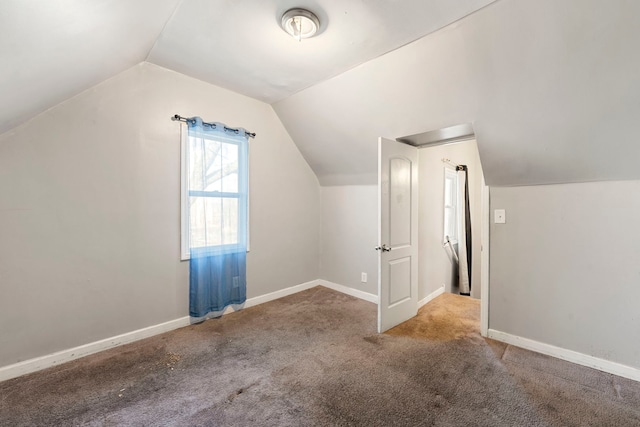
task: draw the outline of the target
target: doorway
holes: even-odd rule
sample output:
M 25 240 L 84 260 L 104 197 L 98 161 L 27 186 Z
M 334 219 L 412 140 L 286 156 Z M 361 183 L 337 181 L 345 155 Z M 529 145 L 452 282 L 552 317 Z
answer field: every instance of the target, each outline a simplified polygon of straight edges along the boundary
M 481 333 L 485 336 L 488 328 L 488 189 L 485 185 L 476 140 L 467 138 L 463 141 L 441 142 L 440 145 L 422 147 L 418 149 L 418 216 L 417 239 L 419 250 L 417 258 L 418 270 L 418 284 L 416 294 L 412 299 L 417 300 L 415 311 L 443 293 L 459 293 L 458 268 L 454 254 L 458 242 L 454 241 L 451 246 L 446 244 L 446 236 L 451 227 L 446 228 L 445 219 L 445 182 L 448 171 L 455 170 L 454 165 L 465 165 L 468 171 L 467 175 L 468 179 L 469 221 L 471 228 L 469 274 L 471 286 L 469 294 L 471 298 L 481 301 Z M 379 296 L 393 291 L 388 280 L 382 274 L 379 279 Z M 385 195 L 381 193 L 381 201 L 385 201 Z M 458 216 L 464 208 L 459 206 Z M 379 245 L 385 243 L 380 240 Z
M 465 232 L 463 220 L 465 215 L 464 196 L 464 174 L 456 172 L 456 166 L 463 165 L 467 167 L 467 177 L 471 231 L 470 236 L 470 296 L 475 299 L 481 298 L 482 199 L 483 185 L 483 176 L 476 141 L 470 140 L 461 142 L 418 149 L 419 160 L 419 300 L 422 306 L 429 300 L 431 295 L 445 292 L 457 294 L 461 293 L 458 267 L 460 255 L 460 248 L 465 237 Z

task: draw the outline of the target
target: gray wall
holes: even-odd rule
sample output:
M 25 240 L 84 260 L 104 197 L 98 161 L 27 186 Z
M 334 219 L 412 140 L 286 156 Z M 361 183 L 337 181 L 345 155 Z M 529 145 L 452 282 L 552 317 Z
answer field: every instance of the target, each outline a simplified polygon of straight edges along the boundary
M 0 137 L 0 366 L 55 352 L 188 315 L 188 263 L 179 261 L 179 168 L 180 142 L 179 124 L 168 119 L 174 114 L 195 115 L 250 129 L 259 135 L 251 144 L 250 184 L 251 188 L 251 251 L 248 255 L 248 297 L 255 297 L 318 278 L 320 203 L 320 189 L 316 178 L 270 106 L 145 62 L 59 105 Z
M 442 245 L 443 241 L 444 214 L 443 210 L 444 186 L 444 164 L 440 159 L 447 158 L 457 164 L 466 164 L 469 168 L 469 197 L 470 201 L 473 251 L 472 266 L 472 297 L 480 298 L 481 199 L 482 185 L 482 170 L 475 140 L 460 143 L 419 149 L 419 263 L 419 299 L 424 298 L 444 285 L 447 292 L 452 292 L 452 282 L 456 271 Z
M 377 245 L 378 227 L 378 186 L 336 186 L 334 187 L 322 187 L 322 217 L 321 258 L 320 277 L 326 280 L 376 295 L 378 294 L 378 253 L 373 249 Z M 361 283 L 361 272 L 367 273 L 368 277 L 367 283 Z
M 640 181 L 613 181 L 573 184 L 504 188 L 490 188 L 491 213 L 496 208 L 506 209 L 506 224 L 491 224 L 490 308 L 489 328 L 634 367 L 640 369 L 640 336 L 638 302 L 640 298 L 640 228 L 636 225 L 640 214 Z

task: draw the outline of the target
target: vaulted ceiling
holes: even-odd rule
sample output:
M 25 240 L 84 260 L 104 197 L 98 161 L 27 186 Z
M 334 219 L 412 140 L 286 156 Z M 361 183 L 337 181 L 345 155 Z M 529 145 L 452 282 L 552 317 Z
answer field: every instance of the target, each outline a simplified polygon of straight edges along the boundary
M 473 12 L 494 0 L 349 0 L 252 0 L 246 1 L 212 0 L 3 0 L 0 5 L 0 134 L 56 104 L 142 61 L 147 61 L 269 103 L 276 101 L 417 39 Z M 278 26 L 281 14 L 292 7 L 307 7 L 320 17 L 321 35 L 298 43 Z
M 43 111 L 140 62 L 148 61 L 271 104 L 323 185 L 376 183 L 378 135 L 394 138 L 463 123 L 474 123 L 487 184 L 514 185 L 620 179 L 640 179 L 635 123 L 640 115 L 640 28 L 634 20 L 640 15 L 640 2 L 633 0 L 396 0 L 133 0 L 4 0 L 0 4 L 0 134 Z M 282 12 L 293 7 L 307 7 L 318 15 L 323 24 L 320 36 L 299 43 L 289 37 L 277 25 Z
M 180 0 L 60 0 L 52 1 L 30 0 L 2 0 L 0 7 L 0 134 L 49 108 L 104 80 L 145 60 L 167 20 L 176 7 Z
M 640 12 L 640 2 L 631 0 L 501 0 L 450 26 L 274 104 L 275 110 L 324 185 L 377 183 L 377 136 L 396 138 L 463 123 L 474 124 L 485 179 L 488 185 L 525 185 L 610 180 L 640 179 L 640 145 L 637 134 L 637 124 L 640 117 L 640 26 L 636 22 Z

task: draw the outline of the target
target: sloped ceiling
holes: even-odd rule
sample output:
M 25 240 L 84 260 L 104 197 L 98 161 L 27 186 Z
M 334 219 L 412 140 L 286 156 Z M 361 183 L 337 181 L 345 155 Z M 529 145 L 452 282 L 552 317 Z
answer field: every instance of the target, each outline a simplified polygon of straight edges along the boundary
M 348 1 L 326 0 L 277 0 L 231 1 L 185 0 L 165 28 L 148 58 L 150 62 L 269 103 L 281 100 L 297 92 L 415 40 L 465 16 L 495 0 L 352 0 Z M 321 22 L 321 34 L 299 43 L 283 32 L 279 25 L 281 14 L 294 7 L 307 8 L 317 14 Z
M 4 0 L 0 4 L 0 134 L 35 115 L 121 71 L 145 60 L 229 89 L 271 103 L 323 185 L 377 183 L 377 137 L 394 138 L 473 121 L 486 180 L 489 185 L 517 185 L 640 178 L 640 149 L 635 128 L 640 112 L 640 27 L 635 20 L 640 14 L 640 2 L 633 0 L 459 0 L 299 0 L 135 0 Z M 309 7 L 325 23 L 319 37 L 298 43 L 279 30 L 278 19 L 283 10 L 296 6 Z
M 72 96 L 142 61 L 148 61 L 219 86 L 271 103 L 419 38 L 469 14 L 494 0 L 347 0 L 248 0 L 244 1 L 216 0 L 2 0 L 0 7 L 0 134 Z M 321 18 L 321 35 L 298 43 L 280 29 L 279 20 L 282 13 L 292 7 L 307 7 Z
M 377 136 L 394 138 L 473 121 L 486 181 L 490 185 L 518 185 L 607 180 L 640 179 L 640 146 L 636 129 L 640 114 L 640 26 L 636 22 L 640 12 L 640 2 L 631 0 L 501 0 L 449 27 L 274 104 L 274 108 L 323 184 L 375 184 L 377 177 Z
M 53 1 L 31 0 L 1 0 L 0 5 L 0 134 L 10 129 L 43 111 L 110 77 L 144 60 L 180 0 L 59 0 Z

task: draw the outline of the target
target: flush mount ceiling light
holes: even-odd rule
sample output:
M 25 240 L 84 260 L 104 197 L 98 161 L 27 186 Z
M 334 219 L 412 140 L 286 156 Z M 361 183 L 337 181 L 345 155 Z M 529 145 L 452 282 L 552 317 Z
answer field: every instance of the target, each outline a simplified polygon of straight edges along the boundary
M 313 13 L 307 10 L 299 8 L 295 8 L 289 10 L 283 14 L 281 21 L 281 26 L 283 30 L 299 41 L 314 36 L 320 28 L 320 23 L 318 17 Z

